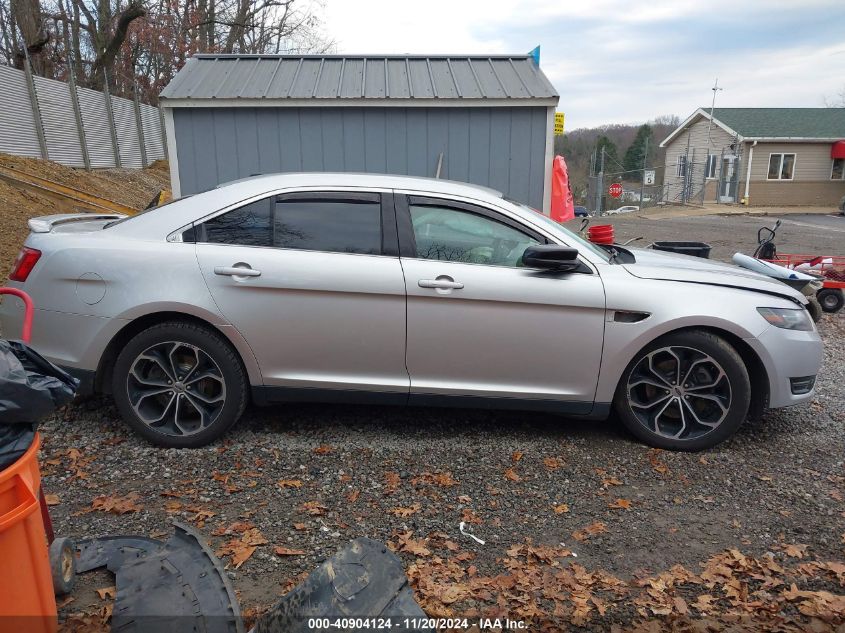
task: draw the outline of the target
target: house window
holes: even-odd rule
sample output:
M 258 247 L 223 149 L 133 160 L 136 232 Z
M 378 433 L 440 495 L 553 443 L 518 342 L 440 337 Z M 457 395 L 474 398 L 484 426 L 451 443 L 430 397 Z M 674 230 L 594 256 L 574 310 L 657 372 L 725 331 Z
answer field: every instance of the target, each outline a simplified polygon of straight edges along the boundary
M 706 179 L 715 179 L 717 176 L 717 163 L 720 157 L 716 155 L 708 155 L 705 168 L 706 174 Z
M 771 180 L 793 180 L 794 169 L 796 158 L 796 154 L 792 153 L 774 153 L 770 155 L 768 174 L 766 179 Z
M 832 165 L 831 180 L 845 180 L 845 158 L 837 158 L 832 160 Z
M 686 173 L 686 162 L 687 158 L 684 154 L 677 157 L 677 162 L 676 177 L 685 177 Z

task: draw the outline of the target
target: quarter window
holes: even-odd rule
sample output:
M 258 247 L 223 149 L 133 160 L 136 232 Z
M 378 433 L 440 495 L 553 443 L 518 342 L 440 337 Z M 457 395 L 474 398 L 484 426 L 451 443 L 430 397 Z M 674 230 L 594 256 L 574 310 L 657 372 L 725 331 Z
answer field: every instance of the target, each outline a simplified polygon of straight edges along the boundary
M 832 159 L 832 163 L 831 180 L 845 180 L 845 158 Z
M 791 180 L 793 179 L 796 156 L 794 153 L 777 153 L 775 154 L 770 154 L 769 166 L 767 180 Z
M 526 234 L 505 224 L 478 214 L 446 207 L 410 205 L 410 212 L 416 244 L 416 256 L 423 259 L 513 267 L 522 266 L 522 256 L 526 248 L 540 243 Z
M 379 194 L 346 198 L 340 196 L 322 199 L 319 195 L 304 197 L 300 194 L 291 199 L 283 196 L 266 198 L 246 205 L 205 222 L 196 229 L 195 236 L 198 242 L 216 243 L 344 253 L 377 255 L 381 253 L 381 211 Z

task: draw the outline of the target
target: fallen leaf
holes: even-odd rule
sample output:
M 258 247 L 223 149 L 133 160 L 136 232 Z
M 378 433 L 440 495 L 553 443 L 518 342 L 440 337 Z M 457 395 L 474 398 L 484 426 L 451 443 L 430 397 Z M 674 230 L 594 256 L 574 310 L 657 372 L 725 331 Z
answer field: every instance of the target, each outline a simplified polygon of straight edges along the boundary
M 247 545 L 239 539 L 232 539 L 216 551 L 216 556 L 221 557 L 227 555 L 231 556 L 231 560 L 235 567 L 237 569 L 252 556 L 256 549 L 256 546 Z
M 667 465 L 659 459 L 658 454 L 661 452 L 660 449 L 653 449 L 648 452 L 647 457 L 650 464 L 653 470 L 661 474 L 666 474 L 670 471 Z
M 238 521 L 226 526 L 227 525 L 222 525 L 213 531 L 211 535 L 217 536 L 237 534 L 242 534 L 254 528 L 254 524 L 242 521 Z
M 114 599 L 116 594 L 116 589 L 115 585 L 110 587 L 101 588 L 95 590 L 101 600 Z
M 562 503 L 560 504 L 554 505 L 552 506 L 555 514 L 559 514 L 568 513 L 569 511 L 569 507 L 566 503 Z
M 608 531 L 605 524 L 602 522 L 596 522 L 572 533 L 573 538 L 579 541 L 584 541 L 592 536 L 603 533 Z
M 398 507 L 393 509 L 388 512 L 397 517 L 407 517 L 411 516 L 419 511 L 421 506 L 418 502 L 410 507 Z
M 277 486 L 283 489 L 288 488 L 300 488 L 302 485 L 302 481 L 295 479 L 284 479 L 277 481 Z
M 274 547 L 274 553 L 278 556 L 294 556 L 305 555 L 306 552 L 303 550 L 298 550 L 285 547 L 281 546 Z
M 505 470 L 504 475 L 505 478 L 511 481 L 518 482 L 522 479 L 516 472 L 513 468 L 509 468 Z
M 306 524 L 302 523 L 294 523 L 293 526 L 295 530 L 299 531 L 303 531 L 307 529 L 307 528 Z
M 412 539 L 412 532 L 399 533 L 397 547 L 398 551 L 412 554 L 419 557 L 429 556 L 432 552 L 427 548 L 423 539 Z
M 810 546 L 803 544 L 789 544 L 785 545 L 781 548 L 785 555 L 794 558 L 803 558 L 807 551 Z
M 44 500 L 48 506 L 55 506 L 60 504 L 60 499 L 58 495 L 54 494 L 44 494 Z
M 606 487 L 611 486 L 619 486 L 623 484 L 623 482 L 617 478 L 612 476 L 610 477 L 606 477 L 602 479 L 602 486 L 606 488 Z
M 314 454 L 321 455 L 332 453 L 334 449 L 330 446 L 326 445 L 321 445 L 314 449 L 313 452 Z
M 473 511 L 472 509 L 468 508 L 463 508 L 461 520 L 466 523 L 476 524 L 477 525 L 483 522 L 480 516 Z
M 348 502 L 351 503 L 355 503 L 359 497 L 361 491 L 357 489 L 354 489 L 348 493 L 346 497 Z
M 320 516 L 325 515 L 327 511 L 327 507 L 323 505 L 317 501 L 304 502 L 301 507 L 304 511 L 310 515 L 315 516 Z
M 630 510 L 632 504 L 630 500 L 619 498 L 613 502 L 607 505 L 609 508 L 618 509 Z
M 99 496 L 92 500 L 90 511 L 101 511 L 119 515 L 141 511 L 144 507 L 136 501 L 139 499 L 138 493 L 133 492 L 123 497 L 113 496 Z
M 269 542 L 257 528 L 252 528 L 246 531 L 241 538 L 241 541 L 248 545 L 252 545 L 255 546 L 268 544 Z
M 543 462 L 544 466 L 549 470 L 555 470 L 559 468 L 563 465 L 563 461 L 561 459 L 554 457 L 544 457 Z
M 385 487 L 385 494 L 391 494 L 397 491 L 401 484 L 401 478 L 399 473 L 393 471 L 389 471 L 385 473 L 386 486 Z
M 524 454 L 523 451 L 518 450 L 513 452 L 511 458 L 514 463 L 519 462 L 522 458 Z

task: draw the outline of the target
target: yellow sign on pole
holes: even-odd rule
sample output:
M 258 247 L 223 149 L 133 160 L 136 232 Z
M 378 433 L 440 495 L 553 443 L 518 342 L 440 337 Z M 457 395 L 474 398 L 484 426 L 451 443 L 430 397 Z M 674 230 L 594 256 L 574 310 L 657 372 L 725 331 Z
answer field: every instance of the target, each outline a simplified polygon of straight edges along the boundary
M 554 120 L 554 133 L 556 136 L 563 135 L 564 133 L 565 114 L 561 112 L 556 112 Z

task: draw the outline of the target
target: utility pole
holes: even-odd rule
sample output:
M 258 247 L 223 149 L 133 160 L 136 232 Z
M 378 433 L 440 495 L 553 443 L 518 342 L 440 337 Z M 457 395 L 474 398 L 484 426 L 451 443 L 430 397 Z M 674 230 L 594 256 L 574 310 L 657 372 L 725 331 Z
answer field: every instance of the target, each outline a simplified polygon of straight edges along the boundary
M 598 175 L 598 197 L 596 215 L 601 215 L 603 211 L 604 183 L 605 157 L 605 148 L 603 145 L 601 149 L 600 167 L 600 171 Z
M 645 139 L 643 160 L 643 164 L 641 178 L 640 203 L 640 210 L 642 210 L 644 203 L 645 175 L 647 165 L 648 143 L 648 136 L 646 136 Z
M 704 168 L 704 173 L 702 181 L 702 204 L 703 206 L 706 195 L 706 183 L 708 176 L 708 172 L 710 165 L 710 149 L 712 145 L 712 141 L 711 134 L 713 122 L 715 103 L 717 92 L 724 89 L 718 86 L 718 78 L 717 78 L 712 89 L 713 93 L 711 104 L 710 117 L 708 125 L 708 142 Z M 718 202 L 718 194 L 716 197 Z

